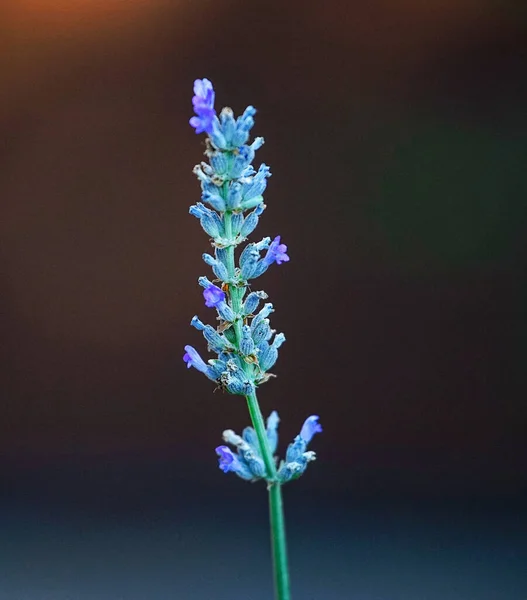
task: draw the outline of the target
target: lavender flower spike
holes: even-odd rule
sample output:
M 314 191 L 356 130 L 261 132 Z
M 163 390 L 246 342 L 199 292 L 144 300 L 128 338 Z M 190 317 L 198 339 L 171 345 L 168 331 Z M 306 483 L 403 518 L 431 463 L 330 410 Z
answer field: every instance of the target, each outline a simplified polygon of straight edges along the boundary
M 207 78 L 201 80 L 197 79 L 194 83 L 194 96 L 192 100 L 194 111 L 197 116 L 192 117 L 189 121 L 190 125 L 195 128 L 197 134 L 204 132 L 211 133 L 213 120 L 216 115 L 214 108 L 215 95 L 212 84 Z
M 272 328 L 269 316 L 274 311 L 272 303 L 267 303 L 258 312 L 259 302 L 268 298 L 264 291 L 251 291 L 248 281 L 262 276 L 273 263 L 280 265 L 291 260 L 280 236 L 263 238 L 260 242 L 246 241 L 259 224 L 265 206 L 263 197 L 271 171 L 265 163 L 256 168 L 253 164 L 257 150 L 265 143 L 261 136 L 250 140 L 256 109 L 249 105 L 241 116 L 236 118 L 232 109 L 225 107 L 217 114 L 214 107 L 215 95 L 212 84 L 207 78 L 194 81 L 193 105 L 195 114 L 189 121 L 198 133 L 206 132 L 205 159 L 193 169 L 201 187 L 201 201 L 190 207 L 190 214 L 198 218 L 214 250 L 203 254 L 204 263 L 213 271 L 214 281 L 202 276 L 198 281 L 207 307 L 215 309 L 215 324 L 205 324 L 196 316 L 190 323 L 203 334 L 209 351 L 217 355 L 205 362 L 192 346 L 185 346 L 184 362 L 206 375 L 225 393 L 243 397 L 248 406 L 252 426 L 243 429 L 243 436 L 238 436 L 231 430 L 224 431 L 224 441 L 234 448 L 222 445 L 216 448 L 220 469 L 225 473 L 233 472 L 246 481 L 266 481 L 270 506 L 276 600 L 290 600 L 281 487 L 301 476 L 317 455 L 306 448 L 315 434 L 323 431 L 315 414 L 307 418 L 300 432 L 288 446 L 284 461 L 277 457 L 279 416 L 275 410 L 264 422 L 257 398 L 257 388 L 275 377 L 270 371 L 277 361 L 279 349 L 286 337 Z M 229 403 L 217 394 L 216 399 L 227 407 Z

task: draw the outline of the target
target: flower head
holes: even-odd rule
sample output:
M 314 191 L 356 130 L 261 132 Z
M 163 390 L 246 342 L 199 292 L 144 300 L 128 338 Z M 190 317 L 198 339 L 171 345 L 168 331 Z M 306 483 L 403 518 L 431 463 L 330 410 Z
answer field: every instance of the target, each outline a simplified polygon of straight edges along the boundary
M 303 425 L 300 433 L 300 437 L 306 442 L 306 444 L 310 442 L 314 435 L 323 431 L 322 426 L 318 422 L 319 416 L 313 415 L 306 419 Z
M 204 132 L 211 133 L 213 120 L 216 115 L 214 105 L 215 95 L 212 84 L 207 78 L 194 80 L 194 96 L 192 100 L 194 111 L 197 116 L 192 117 L 189 122 L 191 126 L 195 128 L 197 134 Z
M 225 302 L 225 293 L 220 288 L 213 284 L 210 284 L 203 292 L 204 297 L 206 306 L 210 308 L 215 308 L 219 305 Z
M 280 236 L 276 236 L 274 240 L 271 243 L 266 255 L 263 259 L 263 262 L 268 266 L 275 262 L 279 265 L 290 260 L 289 256 L 286 254 L 287 250 L 287 246 L 280 243 Z

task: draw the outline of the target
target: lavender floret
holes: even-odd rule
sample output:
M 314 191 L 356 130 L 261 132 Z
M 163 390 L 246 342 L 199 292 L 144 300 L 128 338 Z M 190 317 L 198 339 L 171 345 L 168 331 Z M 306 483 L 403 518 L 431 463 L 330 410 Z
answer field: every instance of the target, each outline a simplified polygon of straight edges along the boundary
M 313 415 L 308 417 L 304 423 L 300 432 L 300 436 L 305 440 L 306 444 L 308 444 L 316 433 L 322 433 L 322 426 L 318 422 L 319 416 Z
M 225 301 L 226 296 L 224 292 L 218 287 L 213 284 L 211 284 L 203 291 L 203 295 L 205 300 L 205 305 L 210 308 L 216 308 L 220 304 Z
M 272 242 L 268 250 L 266 255 L 263 260 L 266 265 L 271 265 L 274 261 L 279 265 L 290 260 L 289 256 L 286 254 L 287 250 L 287 246 L 285 244 L 281 244 L 280 241 L 281 237 L 277 236 Z

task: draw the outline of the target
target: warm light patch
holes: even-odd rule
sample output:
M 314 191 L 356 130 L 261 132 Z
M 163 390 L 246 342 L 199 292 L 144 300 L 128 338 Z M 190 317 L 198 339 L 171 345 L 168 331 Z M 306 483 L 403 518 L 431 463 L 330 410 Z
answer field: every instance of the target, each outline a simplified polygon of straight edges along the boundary
M 154 13 L 161 7 L 167 7 L 167 0 L 27 0 L 9 0 L 4 10 L 12 23 L 24 28 L 24 24 L 29 27 L 37 25 L 47 27 L 83 27 L 104 26 L 108 20 L 114 25 L 117 18 L 125 24 L 147 14 Z M 170 3 L 172 7 L 181 3 L 177 1 Z

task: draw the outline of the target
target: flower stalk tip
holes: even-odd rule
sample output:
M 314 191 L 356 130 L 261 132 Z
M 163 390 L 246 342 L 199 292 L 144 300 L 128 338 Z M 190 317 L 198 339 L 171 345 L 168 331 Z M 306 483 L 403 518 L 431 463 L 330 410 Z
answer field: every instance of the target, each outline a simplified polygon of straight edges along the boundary
M 192 117 L 189 122 L 191 126 L 195 128 L 197 134 L 205 132 L 211 133 L 213 121 L 216 116 L 214 108 L 215 93 L 212 84 L 207 78 L 194 80 L 194 96 L 192 100 L 193 106 L 196 116 Z

